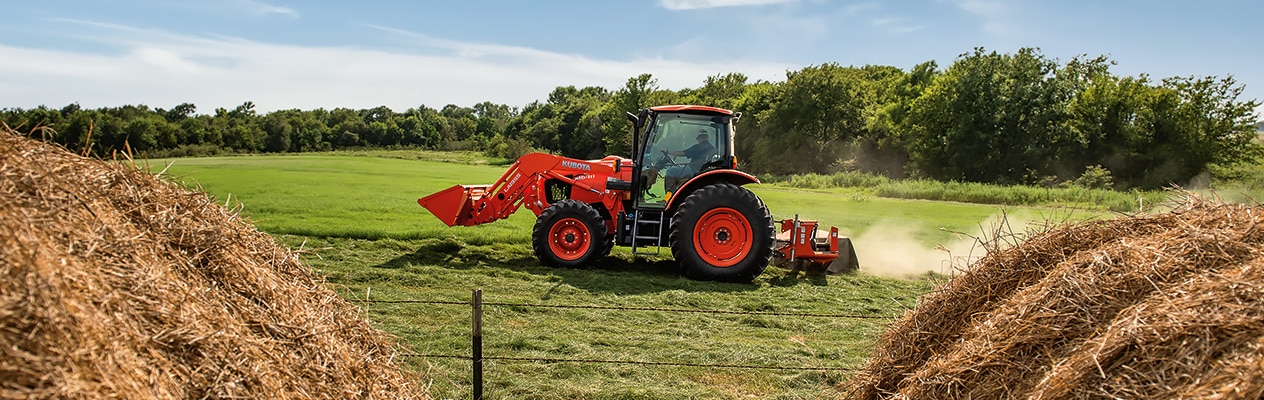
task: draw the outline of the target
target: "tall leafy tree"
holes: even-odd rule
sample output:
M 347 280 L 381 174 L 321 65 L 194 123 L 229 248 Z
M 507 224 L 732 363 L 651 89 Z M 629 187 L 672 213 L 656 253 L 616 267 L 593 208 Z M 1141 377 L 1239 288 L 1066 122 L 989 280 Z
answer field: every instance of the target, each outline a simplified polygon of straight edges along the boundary
M 586 123 L 582 127 L 592 139 L 598 139 L 601 146 L 596 148 L 586 156 L 597 157 L 608 154 L 630 155 L 632 139 L 631 126 L 625 116 L 625 112 L 635 112 L 640 109 L 668 103 L 665 99 L 672 97 L 660 92 L 657 81 L 651 74 L 645 73 L 628 79 L 623 87 L 616 91 L 608 103 L 586 118 Z
M 155 112 L 163 116 L 168 122 L 177 123 L 184 119 L 194 116 L 196 113 L 196 107 L 193 103 L 182 103 L 174 107 L 170 110 L 156 109 Z
M 399 124 L 404 131 L 405 143 L 411 145 L 416 145 L 432 149 L 439 148 L 442 139 L 439 130 L 442 123 L 442 117 L 437 110 L 423 105 L 407 111 L 406 118 Z
M 206 115 L 198 115 L 190 118 L 186 118 L 179 121 L 180 131 L 179 139 L 181 144 L 190 145 L 211 145 L 217 148 L 223 145 L 221 134 L 218 130 L 213 129 L 214 123 L 213 117 Z
M 1057 63 L 1040 55 L 1033 49 L 1026 48 L 1013 55 L 1005 55 L 977 48 L 973 53 L 961 56 L 952 66 L 936 79 L 914 103 L 910 117 L 913 137 L 910 143 L 910 160 L 921 173 L 937 179 L 1009 183 L 1020 183 L 1041 175 L 1042 161 L 1049 155 L 1043 150 L 1051 147 L 1066 116 L 1066 105 L 1070 98 L 1066 92 L 1058 90 L 1054 73 Z
M 511 124 L 510 135 L 530 139 L 535 147 L 557 151 L 562 155 L 577 158 L 590 158 L 600 154 L 603 150 L 600 126 L 593 126 L 591 117 L 585 121 L 585 116 L 599 112 L 611 96 L 607 90 L 599 87 L 587 87 L 580 89 L 570 86 L 556 88 L 548 97 L 548 101 L 544 103 L 532 103 L 523 109 L 521 116 L 524 122 L 520 124 Z
M 743 169 L 753 172 L 768 172 L 760 164 L 760 162 L 754 155 L 763 139 L 764 134 L 772 131 L 762 128 L 763 117 L 768 115 L 779 88 L 779 84 L 763 81 L 746 85 L 741 97 L 735 100 L 733 110 L 742 112 L 742 115 L 735 127 L 735 152 L 740 164 Z
M 1208 77 L 1176 77 L 1164 79 L 1161 87 L 1153 92 L 1148 112 L 1142 120 L 1152 145 L 1139 150 L 1145 170 L 1141 175 L 1140 186 L 1151 188 L 1171 184 L 1185 184 L 1192 178 L 1207 171 L 1211 166 L 1231 166 L 1256 160 L 1262 153 L 1256 141 L 1258 133 L 1254 127 L 1258 117 L 1254 111 L 1260 104 L 1257 100 L 1239 101 L 1242 89 L 1231 76 L 1224 78 Z
M 278 112 L 269 114 L 264 118 L 263 129 L 266 133 L 266 137 L 264 145 L 264 151 L 271 152 L 289 152 L 292 146 L 294 129 L 284 114 Z
M 775 173 L 826 172 L 840 160 L 845 149 L 863 134 L 865 123 L 864 115 L 866 90 L 865 72 L 860 69 L 829 63 L 789 72 L 785 83 L 781 85 L 770 108 L 762 117 L 762 141 L 753 156 L 753 161 Z
M 878 89 L 876 99 L 869 104 L 874 111 L 866 117 L 866 122 L 869 135 L 867 144 L 871 146 L 859 167 L 863 170 L 884 174 L 891 177 L 900 178 L 906 175 L 905 169 L 909 158 L 908 150 L 910 138 L 908 134 L 912 129 L 909 115 L 913 112 L 914 102 L 934 80 L 939 73 L 937 65 L 933 60 L 916 65 L 906 73 L 894 74 L 877 82 Z
M 344 108 L 336 108 L 329 113 L 326 124 L 331 127 L 326 141 L 332 144 L 333 148 L 342 148 L 362 145 L 360 138 L 361 134 L 366 131 L 366 125 L 361 114 L 352 109 Z
M 695 89 L 685 89 L 680 92 L 681 103 L 712 106 L 736 111 L 738 103 L 745 94 L 748 78 L 744 74 L 736 73 L 710 76 L 705 79 L 702 87 Z
M 517 109 L 511 107 L 507 105 L 494 103 L 485 101 L 474 105 L 473 110 L 477 120 L 477 125 L 476 130 L 481 137 L 492 137 L 504 134 L 506 127 L 511 119 L 517 116 Z
M 248 101 L 230 111 L 222 108 L 216 110 L 216 127 L 220 129 L 225 147 L 240 152 L 257 152 L 263 149 L 265 134 L 261 128 L 253 102 Z

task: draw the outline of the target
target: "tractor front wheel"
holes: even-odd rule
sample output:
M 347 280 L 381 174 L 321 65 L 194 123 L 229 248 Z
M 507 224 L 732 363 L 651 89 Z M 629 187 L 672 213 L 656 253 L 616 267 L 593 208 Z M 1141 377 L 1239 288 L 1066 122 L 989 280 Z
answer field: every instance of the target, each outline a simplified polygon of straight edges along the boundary
M 690 194 L 681 205 L 672 221 L 670 238 L 672 253 L 691 278 L 732 282 L 749 282 L 762 273 L 770 261 L 774 239 L 774 229 L 771 215 L 762 201 L 747 189 L 732 184 L 722 183 L 704 187 Z
M 562 200 L 546 208 L 539 216 L 533 228 L 532 243 L 535 254 L 544 265 L 559 267 L 576 267 L 583 266 L 599 259 L 608 254 L 611 242 L 606 232 L 605 224 L 599 213 L 590 205 L 574 200 Z

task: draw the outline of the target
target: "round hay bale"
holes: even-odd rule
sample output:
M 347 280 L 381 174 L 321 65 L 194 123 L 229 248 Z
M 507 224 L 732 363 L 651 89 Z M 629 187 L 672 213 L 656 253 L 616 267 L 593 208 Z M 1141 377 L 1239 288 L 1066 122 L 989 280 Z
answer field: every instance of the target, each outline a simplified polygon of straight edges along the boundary
M 1264 391 L 1264 245 L 1264 211 L 1256 207 L 1209 202 L 1188 193 L 1172 213 L 1082 223 L 1043 232 L 1012 248 L 992 250 L 965 273 L 924 297 L 919 305 L 894 323 L 879 340 L 867 366 L 847 384 L 854 398 L 1066 399 L 1071 398 L 1260 398 Z
M 201 194 L 121 164 L 86 159 L 5 129 L 0 135 L 0 398 L 428 398 L 425 388 L 416 386 L 417 376 L 403 371 L 392 361 L 398 350 L 395 340 L 360 318 L 356 307 L 336 296 L 296 255 L 240 217 Z

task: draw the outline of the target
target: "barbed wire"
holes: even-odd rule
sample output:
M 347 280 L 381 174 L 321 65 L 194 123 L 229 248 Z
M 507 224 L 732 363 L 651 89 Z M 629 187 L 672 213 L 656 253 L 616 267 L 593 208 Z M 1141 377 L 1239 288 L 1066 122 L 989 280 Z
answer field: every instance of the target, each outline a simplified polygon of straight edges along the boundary
M 780 366 L 733 364 L 701 363 L 684 363 L 626 360 L 576 359 L 554 358 L 505 357 L 501 356 L 483 356 L 482 360 L 534 362 L 561 363 L 586 363 L 619 364 L 661 366 L 703 367 L 710 368 L 751 369 L 815 371 L 857 371 L 861 368 L 851 367 L 802 367 Z M 468 360 L 473 360 L 473 356 L 460 355 L 406 353 L 397 355 L 401 357 L 430 358 L 454 358 Z
M 533 308 L 591 309 L 598 310 L 651 311 L 683 313 L 719 314 L 742 315 L 837 318 L 864 319 L 895 319 L 900 315 L 874 315 L 780 312 L 725 310 L 684 309 L 672 308 L 640 307 L 603 306 L 593 305 L 567 305 L 535 304 L 495 302 L 481 302 L 482 306 L 524 307 Z M 355 303 L 411 304 L 454 305 L 472 305 L 467 301 L 442 301 L 420 300 L 348 300 Z

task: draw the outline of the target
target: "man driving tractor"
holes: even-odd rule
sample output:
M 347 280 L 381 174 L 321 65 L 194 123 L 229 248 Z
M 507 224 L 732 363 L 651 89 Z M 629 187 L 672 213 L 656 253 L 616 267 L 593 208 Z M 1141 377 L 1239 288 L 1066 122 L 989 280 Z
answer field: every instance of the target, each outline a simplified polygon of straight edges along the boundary
M 710 142 L 708 132 L 704 129 L 699 129 L 696 138 L 698 143 L 684 150 L 671 150 L 663 149 L 664 153 L 669 156 L 683 156 L 691 159 L 688 164 L 680 165 L 669 168 L 664 172 L 665 182 L 668 191 L 673 191 L 691 177 L 694 176 L 715 152 L 715 148 Z

